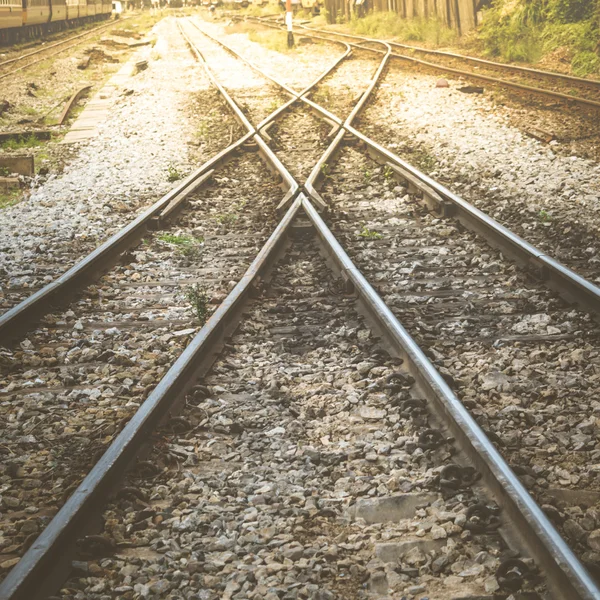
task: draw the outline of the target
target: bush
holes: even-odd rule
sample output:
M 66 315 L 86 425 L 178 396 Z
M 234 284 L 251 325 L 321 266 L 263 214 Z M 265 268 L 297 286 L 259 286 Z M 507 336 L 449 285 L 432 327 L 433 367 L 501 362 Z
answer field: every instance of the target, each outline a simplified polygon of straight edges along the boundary
M 600 59 L 596 53 L 599 36 L 600 0 L 521 0 L 509 4 L 504 0 L 496 0 L 492 6 L 485 14 L 484 22 L 480 34 L 487 54 L 511 61 L 535 62 L 544 54 L 566 46 L 571 51 L 573 71 L 579 75 L 586 75 L 600 71 Z

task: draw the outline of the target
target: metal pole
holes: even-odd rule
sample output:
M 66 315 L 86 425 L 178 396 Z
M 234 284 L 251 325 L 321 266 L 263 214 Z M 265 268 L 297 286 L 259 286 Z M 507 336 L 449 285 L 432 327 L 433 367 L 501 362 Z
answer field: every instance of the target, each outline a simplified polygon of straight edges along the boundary
M 292 27 L 293 14 L 292 11 L 292 0 L 286 0 L 286 20 L 287 30 L 288 34 L 287 41 L 288 48 L 294 48 L 294 39 Z

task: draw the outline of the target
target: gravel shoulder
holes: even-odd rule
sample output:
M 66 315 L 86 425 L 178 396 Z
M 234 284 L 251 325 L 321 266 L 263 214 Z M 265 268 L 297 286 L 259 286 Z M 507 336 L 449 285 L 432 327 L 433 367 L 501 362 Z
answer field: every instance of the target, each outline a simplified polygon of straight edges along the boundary
M 251 41 L 246 33 L 247 27 L 242 23 L 233 24 L 229 21 L 210 21 L 197 17 L 197 21 L 202 28 L 234 49 L 273 77 L 299 91 L 309 85 L 337 58 L 343 54 L 344 50 L 339 44 L 315 43 L 308 38 L 297 35 L 296 39 L 297 47 L 292 51 L 279 52 L 266 47 L 259 43 Z M 265 27 L 252 23 L 250 27 L 276 34 L 282 33 Z
M 64 170 L 35 179 L 29 196 L 19 204 L 0 211 L 0 300 L 5 310 L 57 276 L 169 190 L 178 177 L 182 177 L 242 133 L 224 104 L 218 100 L 203 69 L 193 58 L 177 30 L 173 19 L 167 18 L 155 27 L 157 42 L 153 49 L 139 51 L 149 58 L 149 68 L 130 78 L 122 89 L 108 119 L 99 127 L 99 135 L 87 142 L 67 147 Z
M 535 123 L 537 111 L 512 104 L 500 105 L 492 94 L 464 94 L 458 89 L 466 85 L 464 81 L 448 79 L 449 87 L 435 87 L 439 77 L 392 66 L 360 121 L 362 130 L 449 187 L 529 241 L 572 268 L 596 281 L 600 281 L 598 235 L 600 223 L 600 166 L 595 160 L 572 154 L 570 144 L 552 140 L 548 145 L 528 136 L 523 130 Z

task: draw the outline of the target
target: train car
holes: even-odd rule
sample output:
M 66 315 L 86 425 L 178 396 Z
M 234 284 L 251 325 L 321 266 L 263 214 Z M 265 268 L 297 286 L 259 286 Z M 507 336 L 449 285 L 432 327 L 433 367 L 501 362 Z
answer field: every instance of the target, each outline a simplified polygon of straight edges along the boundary
M 112 10 L 112 0 L 0 0 L 0 44 L 11 44 L 28 38 L 39 37 L 47 33 L 78 25 L 87 21 L 110 17 Z
M 66 0 L 51 0 L 50 9 L 51 9 L 50 20 L 51 23 L 59 22 L 61 23 L 65 23 L 67 18 L 66 4 Z
M 42 35 L 45 31 L 44 25 L 50 21 L 50 0 L 25 0 L 24 5 L 23 20 L 23 24 L 29 28 L 34 28 L 36 35 Z
M 23 9 L 22 0 L 0 0 L 0 43 L 10 43 L 12 36 L 12 32 L 21 28 L 23 24 Z
M 73 22 L 79 18 L 79 0 L 66 0 L 67 21 Z
M 88 9 L 87 0 L 78 0 L 78 18 L 87 20 L 88 13 Z

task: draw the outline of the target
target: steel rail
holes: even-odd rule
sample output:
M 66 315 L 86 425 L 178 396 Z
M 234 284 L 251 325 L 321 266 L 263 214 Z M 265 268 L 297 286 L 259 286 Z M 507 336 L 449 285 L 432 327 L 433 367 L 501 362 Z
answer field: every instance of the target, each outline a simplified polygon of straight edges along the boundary
M 498 248 L 517 261 L 536 277 L 542 280 L 569 303 L 576 303 L 585 309 L 600 315 L 600 288 L 511 231 L 491 217 L 386 148 L 371 139 L 350 124 L 343 124 L 339 118 L 329 113 L 329 118 L 341 125 L 342 129 L 354 136 L 366 145 L 372 157 L 382 164 L 393 167 L 397 177 L 406 181 L 413 187 L 417 187 L 424 200 L 430 207 L 440 211 L 447 216 L 453 215 L 471 230 L 483 236 L 491 246 Z M 320 208 L 324 209 L 326 204 L 317 191 L 323 175 L 322 165 L 332 160 L 338 147 L 332 145 L 322 157 L 304 185 L 304 189 L 314 198 Z M 366 42 L 379 43 L 379 41 L 366 38 Z M 326 111 L 315 104 L 317 111 Z M 309 35 L 318 39 L 335 40 Z M 269 27 L 279 27 L 268 23 Z M 380 50 L 370 49 L 381 54 Z
M 205 182 L 204 175 L 210 171 L 215 169 L 250 141 L 256 141 L 261 155 L 282 178 L 282 186 L 288 191 L 279 205 L 287 205 L 299 190 L 298 185 L 274 154 L 270 152 L 251 124 L 226 91 L 214 77 L 202 55 L 197 53 L 210 79 L 224 95 L 235 116 L 248 130 L 245 135 L 210 159 L 130 223 L 120 230 L 63 274 L 11 309 L 0 315 L 0 344 L 8 344 L 16 337 L 35 323 L 44 314 L 68 301 L 76 290 L 95 280 L 118 259 L 123 252 L 141 240 L 148 231 L 153 228 L 160 216 L 173 203 L 179 204 Z M 267 124 L 278 116 L 281 107 L 262 122 Z M 307 90 L 321 81 L 321 75 Z M 325 73 L 336 67 L 335 62 Z
M 171 202 L 193 193 L 203 182 L 202 177 L 205 173 L 215 168 L 236 151 L 253 136 L 249 133 L 217 154 L 197 169 L 150 207 L 59 277 L 36 292 L 15 307 L 0 315 L 0 339 L 2 344 L 7 344 L 24 331 L 31 327 L 41 315 L 66 302 L 76 290 L 98 278 L 100 274 L 113 264 L 123 252 L 141 240 L 152 227 L 155 221 Z
M 335 41 L 333 42 L 343 45 L 346 49 L 343 55 L 336 59 L 331 66 L 326 69 L 317 79 L 304 89 L 300 91 L 295 90 L 286 84 L 268 74 L 254 63 L 248 60 L 228 45 L 200 28 L 196 22 L 188 19 L 188 22 L 204 35 L 222 47 L 228 52 L 267 79 L 283 89 L 288 93 L 293 96 L 293 100 L 284 106 L 286 108 L 298 100 L 302 101 L 310 106 L 318 112 L 320 116 L 330 120 L 341 126 L 342 122 L 339 118 L 306 97 L 316 85 L 317 85 L 334 69 L 345 59 L 351 55 L 351 49 L 350 45 L 343 42 Z M 272 120 L 280 116 L 283 107 L 279 107 L 277 116 L 274 112 L 268 117 L 259 123 L 255 128 L 259 131 L 265 127 Z
M 415 375 L 436 401 L 436 411 L 477 465 L 495 496 L 502 499 L 502 505 L 509 521 L 518 525 L 510 531 L 516 534 L 516 543 L 526 549 L 543 569 L 553 589 L 563 597 L 585 600 L 600 600 L 600 590 L 586 570 L 502 457 L 423 352 L 355 266 L 327 227 L 313 205 L 303 194 L 299 194 L 304 209 L 346 280 L 350 281 L 371 316 L 392 341 L 397 350 L 407 358 Z M 384 151 L 384 155 L 391 159 L 391 163 L 401 167 L 400 175 L 408 176 L 409 182 L 417 185 L 420 192 L 438 203 L 437 190 L 463 208 L 469 210 L 473 207 L 403 161 L 374 144 L 351 126 L 351 122 L 366 102 L 385 66 L 383 61 L 369 87 L 363 94 L 338 134 L 336 147 L 342 142 L 345 129 L 369 145 L 372 150 Z M 500 225 L 503 239 L 530 253 L 537 253 L 537 258 L 544 258 L 541 253 Z M 306 183 L 305 188 L 314 205 L 322 202 L 320 196 L 311 194 Z M 477 216 L 485 222 L 492 219 L 477 210 Z M 331 155 L 333 142 L 323 155 Z
M 175 404 L 198 373 L 210 366 L 223 339 L 231 329 L 241 305 L 260 277 L 272 263 L 285 238 L 286 233 L 302 204 L 297 197 L 240 281 L 178 359 L 89 473 L 0 586 L 0 600 L 41 600 L 48 595 L 48 590 L 58 588 L 67 574 L 75 542 L 85 533 L 95 529 L 90 516 L 96 513 L 153 431 L 165 416 L 175 409 Z M 298 186 L 214 76 L 204 58 L 180 28 L 186 41 L 202 60 L 212 81 L 237 110 L 235 111 L 249 127 L 248 133 L 234 145 L 238 148 L 249 139 L 255 139 L 260 149 L 284 179 L 289 177 L 298 191 Z M 196 181 L 204 173 L 212 173 L 217 156 L 206 164 L 180 185 L 181 191 L 178 196 L 175 190 L 160 201 L 160 209 L 167 215 L 185 192 L 188 180 Z M 57 556 L 61 557 L 60 565 L 56 561 Z
M 67 39 L 39 49 L 24 55 L 7 60 L 0 63 L 0 68 L 13 63 L 46 51 L 55 47 L 97 32 L 110 26 L 114 26 L 115 22 L 111 20 L 111 21 L 100 26 Z M 0 80 L 15 74 L 61 53 L 79 44 L 78 42 L 49 55 L 7 72 L 0 74 Z
M 538 76 L 558 79 L 572 83 L 588 85 L 593 88 L 600 89 L 600 80 L 575 76 L 561 73 L 517 65 L 508 64 L 457 53 L 424 48 L 407 44 L 386 40 L 392 46 L 398 47 L 421 53 L 437 55 L 446 57 L 484 65 L 502 70 L 517 72 L 521 72 Z M 301 25 L 307 29 L 332 33 L 338 35 L 348 35 L 352 37 L 361 37 L 348 34 L 306 26 L 302 23 Z M 265 19 L 268 17 L 264 16 L 259 18 Z M 278 17 L 280 15 L 271 15 Z
M 517 523 L 515 530 L 517 543 L 528 550 L 544 568 L 552 587 L 565 597 L 587 600 L 600 600 L 600 592 L 588 573 L 481 429 L 425 355 L 353 263 L 329 230 L 311 202 L 302 192 L 299 197 L 303 208 L 346 279 L 350 281 L 372 317 L 393 342 L 397 350 L 406 357 L 420 381 L 436 400 L 436 411 L 478 466 L 496 497 L 502 498 L 505 511 L 511 523 Z M 350 123 L 364 106 L 383 71 L 387 60 L 383 60 L 367 88 L 342 126 L 356 135 Z M 308 193 L 315 205 L 321 199 Z M 342 143 L 344 129 L 336 137 Z M 331 150 L 332 143 L 325 153 Z
M 413 57 L 393 52 L 392 57 L 463 77 L 472 78 L 534 94 L 550 96 L 564 101 L 577 104 L 589 108 L 600 109 L 600 101 L 591 100 L 581 97 L 518 83 L 502 79 L 444 66 L 426 61 Z M 381 42 L 381 40 L 375 40 L 356 35 L 337 32 L 299 25 L 303 29 L 309 31 L 316 31 L 323 34 L 355 39 L 363 40 L 363 42 Z M 281 28 L 277 25 L 273 25 L 259 17 L 254 18 L 267 26 Z M 374 52 L 381 53 L 382 51 L 369 48 L 363 48 Z M 399 44 L 392 42 L 388 42 L 393 46 L 399 46 Z M 494 63 L 500 65 L 502 63 Z M 591 80 L 583 80 L 588 82 Z
M 381 62 L 368 87 L 362 95 L 359 101 L 343 123 L 340 130 L 330 145 L 314 167 L 304 185 L 307 192 L 322 208 L 327 207 L 326 203 L 316 190 L 315 186 L 317 181 L 323 172 L 323 166 L 329 161 L 331 161 L 341 146 L 344 137 L 355 118 L 364 107 L 379 80 L 382 75 L 391 55 L 391 47 L 386 42 L 378 42 L 385 46 L 386 50 L 385 55 Z
M 302 195 L 302 205 L 329 254 L 346 280 L 350 282 L 368 314 L 391 344 L 406 361 L 412 373 L 434 401 L 434 411 L 455 438 L 483 476 L 485 483 L 499 501 L 505 521 L 511 524 L 510 533 L 519 536 L 514 540 L 520 548 L 525 548 L 548 580 L 551 592 L 556 599 L 600 600 L 600 590 L 586 570 L 497 450 L 424 353 L 351 260 L 309 200 Z
M 450 428 L 457 428 L 459 439 L 468 441 L 486 466 L 491 456 L 493 468 L 504 467 L 499 471 L 490 470 L 496 479 L 500 495 L 507 494 L 512 501 L 515 492 L 525 494 L 526 506 L 515 503 L 515 519 L 530 516 L 532 522 L 525 520 L 524 525 L 534 530 L 536 540 L 549 531 L 545 526 L 540 533 L 536 528 L 539 524 L 544 525 L 545 516 L 510 470 L 432 365 L 357 269 L 327 228 L 316 210 L 302 193 L 296 200 L 280 224 L 246 274 L 248 280 L 240 282 L 171 369 L 169 381 L 164 380 L 134 416 L 137 420 L 136 427 L 131 421 L 112 444 L 102 460 L 105 471 L 114 477 L 90 482 L 96 485 L 95 501 L 100 503 L 143 443 L 144 439 L 168 412 L 175 400 L 191 383 L 191 378 L 212 361 L 211 351 L 226 332 L 226 317 L 231 318 L 251 286 L 252 275 L 266 268 L 267 259 L 272 258 L 276 247 L 281 244 L 282 235 L 287 229 L 301 206 L 309 217 L 323 242 L 329 249 L 342 271 L 353 284 L 363 303 L 381 325 L 385 333 L 406 356 L 422 384 L 432 391 L 449 423 Z M 575 593 L 582 599 L 600 599 L 599 590 L 580 586 L 590 584 L 587 574 L 557 533 L 558 539 L 541 540 L 546 543 L 552 542 L 550 558 L 561 568 L 548 571 L 560 592 Z M 73 508 L 82 507 L 90 491 L 84 481 L 67 503 Z M 6 598 L 38 598 L 40 580 L 33 574 L 30 578 L 31 589 L 28 596 L 6 596 Z M 563 569 L 572 565 L 571 558 L 575 560 L 574 566 L 582 569 L 575 572 L 576 581 L 561 576 Z M 63 530 L 55 517 L 44 533 L 56 523 L 54 531 L 56 542 L 64 541 Z M 88 524 L 83 520 L 76 522 L 74 517 L 68 521 L 75 536 L 82 533 L 76 527 Z M 46 554 L 46 571 L 52 571 L 56 579 L 57 570 L 50 555 Z M 0 589 L 0 595 L 7 581 L 24 561 L 22 560 L 9 575 Z M 29 552 L 41 551 L 36 540 Z M 510 477 L 514 478 L 508 491 L 504 482 Z M 79 508 L 79 516 L 86 512 L 86 508 Z M 125 457 L 123 449 L 133 453 Z M 33 564 L 44 566 L 40 560 Z M 90 509 L 98 508 L 95 503 Z
M 301 201 L 296 199 L 239 282 L 180 356 L 158 385 L 115 439 L 99 461 L 0 585 L 0 600 L 41 600 L 61 584 L 68 572 L 76 541 L 84 534 L 93 530 L 96 524 L 90 516 L 95 514 L 155 428 L 169 412 L 195 375 L 210 365 L 242 302 L 274 259 L 285 238 L 286 233 L 301 205 Z M 212 82 L 219 90 L 248 130 L 246 135 L 206 163 L 126 228 L 129 235 L 141 236 L 140 229 L 159 213 L 169 215 L 189 192 L 200 185 L 198 181 L 207 173 L 211 173 L 225 156 L 251 139 L 255 139 L 261 152 L 285 181 L 292 181 L 295 190 L 299 189 L 292 177 L 264 142 L 239 108 L 214 76 L 204 58 L 180 27 L 181 33 L 192 50 L 202 61 Z M 112 238 L 98 250 L 105 248 L 114 251 Z M 113 237 L 130 239 L 122 231 Z
M 209 368 L 226 336 L 231 333 L 244 301 L 274 261 L 284 241 L 288 230 L 302 203 L 300 199 L 296 199 L 238 283 L 190 343 L 157 386 L 110 445 L 101 458 L 0 585 L 0 600 L 43 600 L 61 585 L 68 575 L 76 541 L 99 528 L 95 517 L 101 510 L 106 500 L 114 490 L 123 474 L 133 463 L 136 456 L 165 417 L 173 415 L 182 396 L 197 376 Z
M 49 45 L 45 45 L 43 48 L 39 48 L 31 52 L 0 62 L 0 68 L 19 61 L 47 50 L 93 33 L 108 26 L 109 22 L 71 37 L 56 42 Z M 110 20 L 110 14 L 106 13 L 108 17 Z M 128 19 L 130 17 L 126 17 L 123 21 Z

